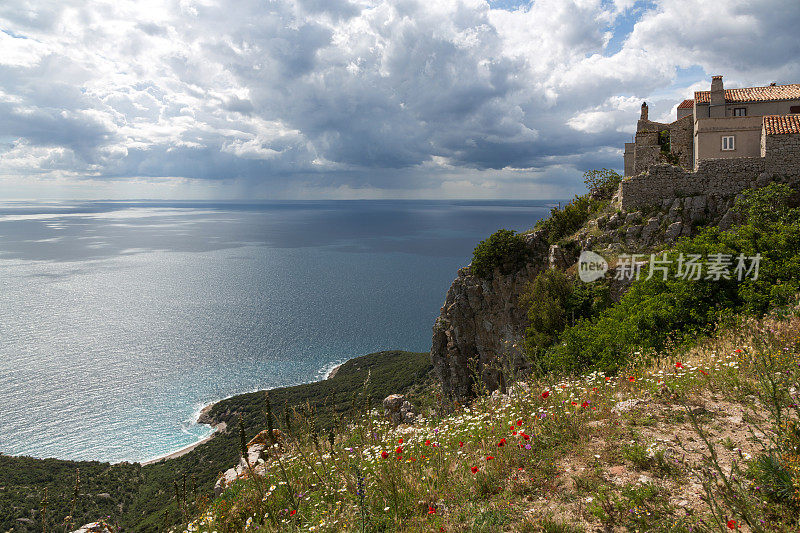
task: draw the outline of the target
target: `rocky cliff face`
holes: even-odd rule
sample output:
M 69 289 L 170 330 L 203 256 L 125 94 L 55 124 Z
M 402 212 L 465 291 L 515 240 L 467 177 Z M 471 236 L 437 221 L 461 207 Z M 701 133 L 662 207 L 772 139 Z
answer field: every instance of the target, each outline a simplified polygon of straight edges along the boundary
M 461 400 L 471 395 L 476 375 L 490 391 L 502 387 L 505 376 L 503 371 L 523 365 L 521 357 L 521 343 L 526 323 L 526 314 L 518 302 L 527 284 L 547 265 L 548 247 L 541 234 L 534 233 L 526 236 L 526 243 L 531 251 L 532 261 L 520 270 L 504 275 L 497 269 L 490 279 L 482 279 L 471 274 L 470 267 L 462 268 L 447 293 L 446 300 L 434 325 L 431 355 L 433 364 L 446 395 Z
M 501 388 L 514 372 L 527 369 L 522 353 L 522 344 L 527 323 L 526 311 L 518 302 L 527 285 L 545 267 L 565 269 L 576 263 L 578 254 L 566 252 L 563 247 L 549 246 L 540 231 L 524 236 L 533 258 L 531 263 L 518 271 L 505 275 L 496 270 L 490 279 L 482 279 L 471 274 L 469 266 L 462 268 L 448 291 L 441 313 L 434 324 L 431 353 L 432 362 L 446 396 L 461 401 L 473 395 L 476 377 L 489 392 Z M 621 210 L 619 196 L 612 200 L 612 209 L 590 221 L 573 236 L 576 251 L 585 250 L 598 251 L 602 254 L 642 253 L 657 245 L 674 243 L 680 237 L 695 235 L 703 226 L 713 225 L 727 230 L 740 220 L 732 209 L 735 196 L 721 197 L 690 196 L 665 199 L 652 208 L 627 212 Z M 630 283 L 610 282 L 612 298 L 616 300 L 626 291 Z M 606 277 L 614 278 L 613 268 Z

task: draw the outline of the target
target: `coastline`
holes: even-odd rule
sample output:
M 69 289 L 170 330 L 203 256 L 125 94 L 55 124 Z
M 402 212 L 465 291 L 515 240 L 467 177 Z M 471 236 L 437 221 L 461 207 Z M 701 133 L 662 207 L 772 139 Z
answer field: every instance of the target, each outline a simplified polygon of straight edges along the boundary
M 333 367 L 328 373 L 324 379 L 326 380 L 331 379 L 335 376 L 344 363 L 342 363 Z
M 196 423 L 210 425 L 214 430 L 210 435 L 194 443 L 177 450 L 150 460 L 139 462 L 143 466 L 151 465 L 163 461 L 180 457 L 187 454 L 199 446 L 208 442 L 218 434 L 225 431 L 227 426 L 225 422 L 221 422 L 217 424 L 202 421 L 208 419 L 208 414 L 214 404 L 209 404 L 201 410 Z
M 209 413 L 215 404 L 213 403 L 202 408 L 196 421 L 199 424 L 210 425 L 214 430 L 210 435 L 196 442 L 186 446 L 178 450 L 155 458 L 140 462 L 141 466 L 145 466 L 180 457 L 187 454 L 196 448 L 208 442 L 218 434 L 224 432 L 227 427 L 225 421 L 218 424 L 213 424 L 209 417 Z M 344 363 L 341 363 L 334 366 L 322 380 L 328 380 L 334 377 Z

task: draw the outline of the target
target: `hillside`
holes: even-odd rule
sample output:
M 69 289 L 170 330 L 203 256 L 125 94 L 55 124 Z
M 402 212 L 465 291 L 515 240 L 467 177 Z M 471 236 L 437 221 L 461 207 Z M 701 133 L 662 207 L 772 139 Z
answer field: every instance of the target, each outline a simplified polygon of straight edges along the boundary
M 456 401 L 434 402 L 413 425 L 395 425 L 374 409 L 324 441 L 317 438 L 312 417 L 302 417 L 287 433 L 264 434 L 243 447 L 237 478 L 190 523 L 192 531 L 618 531 L 795 531 L 800 500 L 800 432 L 797 425 L 800 366 L 800 318 L 796 304 L 800 286 L 800 213 L 797 189 L 777 182 L 727 199 L 677 199 L 634 213 L 621 212 L 613 195 L 619 177 L 608 172 L 588 175 L 591 194 L 576 199 L 524 234 L 501 230 L 477 246 L 472 265 L 460 271 L 434 328 L 432 360 L 445 396 Z M 578 252 L 593 244 L 608 259 L 608 273 L 592 283 L 576 277 Z M 686 276 L 686 257 L 732 261 L 728 271 L 712 265 L 699 276 Z M 661 261 L 660 275 L 619 280 L 621 272 L 643 268 L 651 253 Z M 734 257 L 748 269 L 734 271 Z M 639 264 L 629 256 L 642 253 Z
M 64 530 L 65 518 L 73 512 L 73 528 L 106 516 L 109 523 L 119 526 L 122 530 L 148 532 L 164 531 L 185 519 L 184 510 L 177 507 L 175 486 L 202 502 L 213 496 L 213 486 L 219 474 L 238 459 L 239 436 L 236 430 L 221 433 L 186 455 L 146 466 L 124 463 L 111 465 L 107 463 L 19 457 L 0 455 L 0 531 L 20 532 L 50 530 L 54 527 Z M 428 354 L 392 351 L 357 357 L 346 362 L 330 380 L 271 390 L 277 416 L 282 416 L 284 406 L 295 407 L 306 404 L 325 417 L 336 393 L 336 415 L 326 419 L 325 427 L 331 427 L 352 416 L 354 398 L 360 410 L 368 399 L 376 406 L 388 394 L 404 392 L 424 382 L 431 369 Z M 229 398 L 215 405 L 211 412 L 236 429 L 240 415 L 248 437 L 255 435 L 264 426 L 263 393 L 254 393 Z M 78 497 L 74 498 L 77 470 L 80 470 Z
M 800 431 L 797 395 L 800 376 L 800 308 L 793 307 L 761 320 L 742 320 L 691 349 L 674 351 L 613 376 L 597 372 L 562 378 L 532 378 L 517 383 L 506 393 L 480 397 L 470 407 L 460 408 L 446 416 L 419 420 L 415 425 L 394 427 L 376 411 L 365 415 L 332 441 L 315 444 L 310 433 L 299 431 L 253 462 L 254 476 L 245 475 L 190 524 L 189 531 L 535 531 L 558 532 L 599 531 L 796 531 L 800 498 Z

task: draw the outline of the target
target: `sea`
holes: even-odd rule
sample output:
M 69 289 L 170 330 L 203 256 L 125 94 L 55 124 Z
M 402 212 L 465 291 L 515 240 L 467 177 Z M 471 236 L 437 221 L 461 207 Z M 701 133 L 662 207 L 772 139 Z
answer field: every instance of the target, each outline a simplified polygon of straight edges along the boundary
M 182 202 L 164 201 L 44 202 L 0 201 L 0 454 L 116 462 L 150 460 L 192 444 L 212 433 L 209 427 L 195 423 L 201 407 L 231 395 L 323 379 L 335 365 L 362 354 L 393 349 L 426 352 L 430 350 L 432 326 L 458 268 L 469 263 L 474 245 L 498 229 L 527 230 L 555 204 L 548 201 L 385 201 Z

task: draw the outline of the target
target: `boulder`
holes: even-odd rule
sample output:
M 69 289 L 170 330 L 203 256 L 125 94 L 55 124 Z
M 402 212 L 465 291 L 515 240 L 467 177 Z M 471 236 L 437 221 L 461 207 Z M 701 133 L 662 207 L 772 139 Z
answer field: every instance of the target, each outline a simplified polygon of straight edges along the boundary
M 385 413 L 385 417 L 394 424 L 413 424 L 415 417 L 414 406 L 408 401 L 404 395 L 398 394 L 393 394 L 383 399 L 383 405 Z
M 72 533 L 113 533 L 113 530 L 105 522 L 101 521 L 83 525 Z

